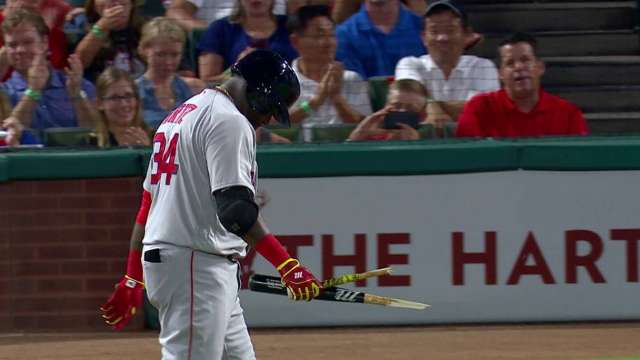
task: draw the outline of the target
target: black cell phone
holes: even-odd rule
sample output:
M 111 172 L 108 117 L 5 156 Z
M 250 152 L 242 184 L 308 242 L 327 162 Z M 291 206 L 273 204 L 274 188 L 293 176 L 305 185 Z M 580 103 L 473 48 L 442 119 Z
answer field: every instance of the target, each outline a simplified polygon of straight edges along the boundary
M 399 112 L 394 111 L 387 113 L 384 119 L 383 127 L 386 129 L 399 129 L 402 128 L 396 124 L 402 123 L 410 126 L 414 128 L 417 128 L 420 122 L 420 115 L 419 113 L 403 111 Z

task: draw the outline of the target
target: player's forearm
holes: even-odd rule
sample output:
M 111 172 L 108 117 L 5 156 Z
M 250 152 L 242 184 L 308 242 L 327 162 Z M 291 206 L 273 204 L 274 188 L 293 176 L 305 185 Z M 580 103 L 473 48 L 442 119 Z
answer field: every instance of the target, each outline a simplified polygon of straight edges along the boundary
M 130 250 L 136 250 L 141 251 L 143 246 L 142 242 L 144 237 L 145 231 L 145 226 L 137 223 L 135 223 L 131 234 L 130 243 Z
M 145 228 L 149 214 L 151 206 L 151 195 L 149 191 L 143 190 L 140 206 L 136 217 L 130 239 L 130 253 L 140 252 L 142 249 L 142 243 L 145 233 Z
M 245 242 L 247 242 L 251 247 L 255 247 L 255 245 L 269 233 L 269 231 L 261 216 L 258 216 L 256 222 L 246 234 L 243 238 Z

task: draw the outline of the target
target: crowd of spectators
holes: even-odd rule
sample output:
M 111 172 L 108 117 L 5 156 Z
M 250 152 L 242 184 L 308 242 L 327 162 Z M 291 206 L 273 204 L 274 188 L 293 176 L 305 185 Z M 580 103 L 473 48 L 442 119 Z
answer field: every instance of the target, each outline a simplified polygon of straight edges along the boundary
M 498 68 L 491 60 L 465 54 L 483 38 L 473 30 L 463 4 L 450 0 L 164 0 L 165 16 L 151 18 L 142 12 L 142 0 L 87 0 L 82 8 L 74 8 L 63 0 L 8 0 L 0 13 L 0 72 L 3 81 L 0 90 L 0 147 L 41 143 L 43 130 L 62 127 L 94 129 L 96 146 L 150 146 L 154 129 L 174 109 L 189 97 L 228 78 L 230 65 L 252 51 L 265 48 L 278 52 L 291 63 L 301 82 L 301 96 L 290 110 L 293 126 L 328 126 L 355 124 L 349 141 L 384 140 L 416 140 L 424 137 L 418 127 L 425 125 L 438 129 L 451 125 L 459 137 L 502 137 L 558 135 L 586 135 L 589 131 L 579 108 L 541 89 L 540 80 L 546 67 L 537 54 L 537 40 L 528 34 L 514 34 L 497 48 Z M 375 108 L 369 85 L 377 81 L 389 87 L 383 109 Z M 260 142 L 289 143 L 288 139 L 261 128 L 257 137 Z M 404 119 L 387 128 L 387 118 Z

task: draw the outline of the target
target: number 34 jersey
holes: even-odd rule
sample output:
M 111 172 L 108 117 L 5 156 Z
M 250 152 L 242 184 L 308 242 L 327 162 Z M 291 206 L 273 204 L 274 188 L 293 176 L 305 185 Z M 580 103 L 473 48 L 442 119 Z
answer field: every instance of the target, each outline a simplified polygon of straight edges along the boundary
M 145 190 L 151 193 L 152 202 L 145 229 L 144 245 L 170 244 L 215 254 L 245 256 L 246 244 L 240 237 L 227 231 L 218 220 L 213 191 L 232 186 L 245 186 L 255 194 L 256 177 L 257 173 L 255 132 L 251 124 L 237 109 L 229 97 L 218 90 L 206 89 L 177 108 L 162 122 L 153 139 L 153 152 L 143 186 Z

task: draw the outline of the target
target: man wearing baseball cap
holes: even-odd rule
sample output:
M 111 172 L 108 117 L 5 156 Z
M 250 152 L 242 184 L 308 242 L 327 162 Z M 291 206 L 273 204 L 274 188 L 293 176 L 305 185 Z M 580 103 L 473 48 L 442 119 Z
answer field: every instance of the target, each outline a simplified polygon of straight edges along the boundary
M 469 55 L 463 55 L 466 42 L 470 29 L 466 12 L 457 2 L 449 0 L 431 2 L 424 16 L 425 24 L 421 35 L 424 44 L 429 50 L 429 54 L 419 57 L 407 57 L 400 60 L 396 67 L 395 74 L 395 79 L 410 79 L 423 83 L 432 98 L 428 106 L 428 122 L 441 127 L 446 121 L 455 121 L 466 101 L 476 94 L 496 90 L 500 87 L 497 70 L 495 66 L 490 60 Z

